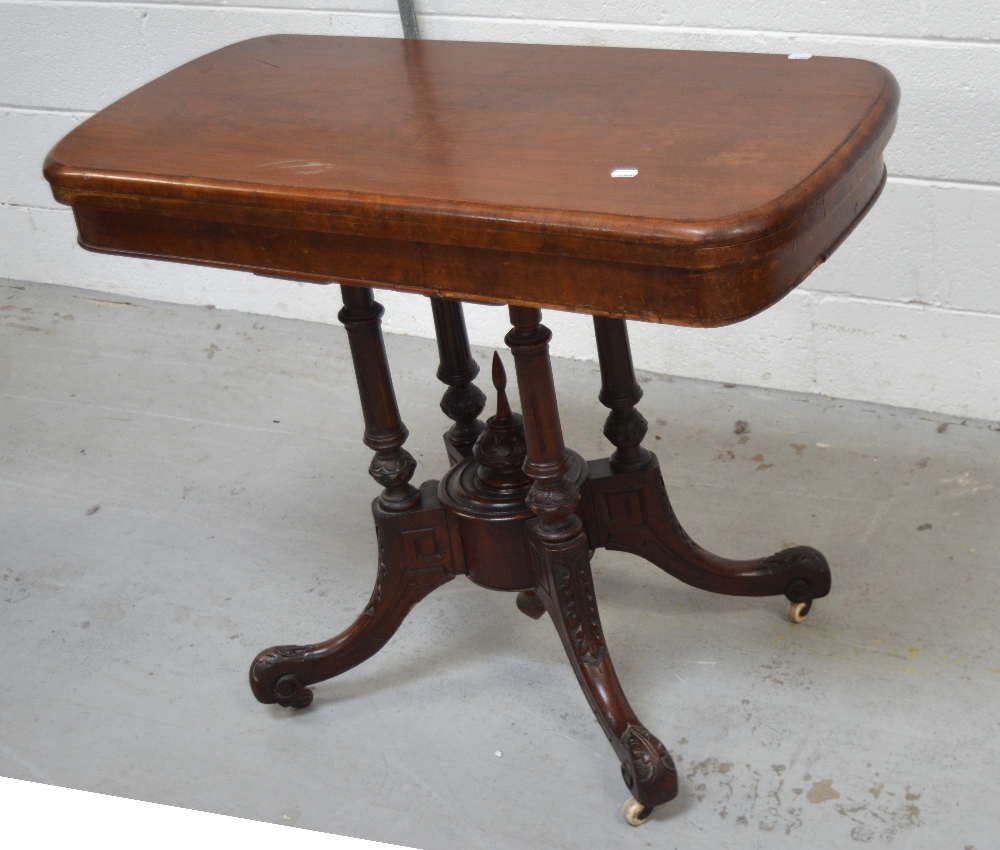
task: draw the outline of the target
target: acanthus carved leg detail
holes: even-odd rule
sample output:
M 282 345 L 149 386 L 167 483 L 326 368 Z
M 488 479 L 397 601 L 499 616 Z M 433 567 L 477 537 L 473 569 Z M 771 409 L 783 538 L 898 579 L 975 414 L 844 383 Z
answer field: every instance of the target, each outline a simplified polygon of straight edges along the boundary
M 665 747 L 640 721 L 626 699 L 609 655 L 600 619 L 585 540 L 575 541 L 567 547 L 538 547 L 537 552 L 545 578 L 537 593 L 548 611 L 564 644 L 567 654 L 587 699 L 621 763 L 622 776 L 634 799 L 644 808 L 649 809 L 673 799 L 678 793 L 678 780 L 675 766 Z

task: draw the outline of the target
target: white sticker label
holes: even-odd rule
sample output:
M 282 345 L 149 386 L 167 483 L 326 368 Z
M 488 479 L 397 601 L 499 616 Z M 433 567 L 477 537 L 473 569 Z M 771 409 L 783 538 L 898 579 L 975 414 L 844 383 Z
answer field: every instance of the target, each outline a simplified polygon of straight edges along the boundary
M 794 60 L 807 60 L 812 58 L 812 54 L 807 52 L 795 52 L 788 55 L 788 58 Z
M 638 169 L 632 168 L 618 168 L 611 171 L 611 178 L 630 178 L 638 175 Z

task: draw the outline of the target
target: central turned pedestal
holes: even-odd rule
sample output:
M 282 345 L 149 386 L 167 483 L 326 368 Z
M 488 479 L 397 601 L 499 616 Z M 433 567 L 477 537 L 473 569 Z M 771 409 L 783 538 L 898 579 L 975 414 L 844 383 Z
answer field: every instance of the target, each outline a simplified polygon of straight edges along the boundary
M 622 691 L 604 638 L 589 561 L 596 547 L 635 553 L 692 586 L 720 593 L 749 596 L 785 595 L 792 620 L 803 620 L 813 599 L 828 594 L 831 574 L 820 552 L 799 546 L 762 559 L 735 562 L 705 552 L 684 532 L 671 508 L 655 456 L 641 445 L 648 426 L 635 407 L 642 395 L 634 375 L 625 321 L 594 317 L 602 383 L 599 399 L 611 410 L 603 430 L 616 449 L 610 458 L 588 462 L 564 445 L 548 348 L 551 336 L 536 308 L 510 306 L 512 328 L 505 339 L 514 358 L 523 416 L 513 413 L 506 395 L 506 374 L 498 353 L 493 358 L 493 383 L 497 393 L 497 412 L 484 425 L 479 419 L 486 396 L 472 383 L 479 370 L 471 355 L 460 302 L 432 299 L 440 356 L 439 378 L 448 385 L 441 408 L 455 423 L 444 437 L 452 467 L 440 482 L 426 481 L 418 490 L 409 483 L 417 464 L 403 446 L 408 433 L 399 416 L 380 328 L 382 310 L 367 287 L 342 286 L 345 306 L 340 315 L 348 333 L 365 420 L 364 443 L 376 452 L 368 471 L 385 489 L 372 505 L 379 548 L 376 584 L 369 604 L 351 627 L 330 640 L 306 646 L 278 646 L 259 653 L 250 670 L 250 684 L 258 700 L 301 709 L 313 701 L 310 685 L 334 677 L 370 657 L 388 641 L 412 607 L 434 589 L 461 573 L 488 589 L 516 591 L 518 608 L 533 618 L 549 613 L 588 701 L 620 761 L 624 781 L 633 795 L 622 811 L 634 826 L 678 793 L 676 769 L 665 747 L 639 720 Z

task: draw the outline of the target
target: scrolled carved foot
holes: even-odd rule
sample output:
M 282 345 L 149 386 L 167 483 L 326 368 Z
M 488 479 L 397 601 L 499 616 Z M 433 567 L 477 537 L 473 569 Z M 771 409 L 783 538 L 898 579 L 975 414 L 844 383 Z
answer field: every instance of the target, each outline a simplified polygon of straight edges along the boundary
M 622 758 L 622 775 L 626 785 L 633 794 L 633 799 L 650 810 L 638 823 L 645 819 L 655 805 L 673 799 L 678 793 L 677 771 L 672 759 L 663 744 L 642 725 L 630 724 L 619 739 L 620 747 L 616 748 Z
M 784 589 L 785 596 L 792 603 L 810 602 L 815 598 L 828 594 L 830 585 L 830 570 L 825 557 L 817 550 L 808 546 L 798 546 L 783 550 L 761 561 L 761 566 L 772 573 L 794 576 Z
M 784 594 L 789 601 L 786 610 L 786 617 L 793 623 L 799 624 L 804 622 L 812 606 L 813 600 L 828 593 L 830 585 L 830 571 L 826 560 L 820 552 L 808 546 L 800 546 L 783 550 L 761 561 L 761 565 L 774 574 L 795 576 L 785 587 Z
M 250 686 L 257 700 L 264 704 L 276 703 L 285 707 L 298 708 L 305 708 L 313 701 L 313 693 L 301 678 L 293 672 L 303 664 L 310 647 L 298 646 L 280 646 L 265 650 L 258 654 L 250 669 Z

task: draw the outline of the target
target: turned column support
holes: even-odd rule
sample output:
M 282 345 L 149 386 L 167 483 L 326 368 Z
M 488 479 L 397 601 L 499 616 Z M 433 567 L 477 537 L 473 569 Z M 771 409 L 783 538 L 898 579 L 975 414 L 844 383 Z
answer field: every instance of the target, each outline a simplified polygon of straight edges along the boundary
M 533 481 L 526 500 L 528 506 L 540 520 L 535 532 L 545 542 L 558 543 L 578 537 L 584 540 L 581 520 L 573 513 L 580 499 L 579 489 L 566 475 L 573 463 L 564 443 L 548 349 L 551 331 L 541 323 L 541 311 L 536 308 L 510 306 L 509 311 L 513 328 L 504 339 L 514 356 L 525 431 L 527 454 L 523 470 Z
M 381 329 L 382 305 L 375 301 L 371 288 L 341 285 L 344 306 L 337 316 L 347 330 L 365 424 L 363 442 L 376 453 L 369 467 L 369 474 L 384 488 L 379 498 L 379 506 L 388 512 L 408 510 L 420 501 L 420 494 L 409 482 L 416 469 L 416 460 L 402 447 L 409 434 L 400 416 L 390 373 Z
M 602 384 L 599 401 L 611 411 L 604 424 L 603 433 L 616 448 L 610 459 L 611 468 L 617 472 L 626 472 L 644 468 L 650 463 L 650 452 L 640 446 L 648 430 L 647 420 L 634 408 L 644 393 L 635 378 L 626 322 L 622 319 L 593 316 Z
M 439 356 L 438 380 L 448 386 L 440 404 L 442 412 L 455 423 L 443 436 L 448 456 L 453 465 L 469 456 L 479 435 L 483 431 L 484 423 L 478 418 L 485 406 L 487 396 L 472 382 L 479 372 L 479 367 L 471 353 L 461 301 L 432 297 L 430 299 L 436 334 Z

